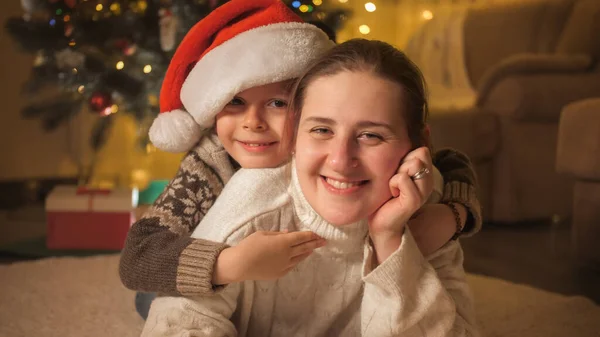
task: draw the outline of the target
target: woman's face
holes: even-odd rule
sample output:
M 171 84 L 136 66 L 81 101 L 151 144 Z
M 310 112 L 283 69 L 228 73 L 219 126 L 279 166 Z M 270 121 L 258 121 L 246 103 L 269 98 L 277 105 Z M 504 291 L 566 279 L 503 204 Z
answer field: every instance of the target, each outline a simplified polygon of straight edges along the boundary
M 353 72 L 345 71 L 335 75 L 318 78 L 308 86 L 298 128 L 295 157 L 300 185 L 307 200 L 315 210 L 326 220 L 335 225 L 345 225 L 365 218 L 376 211 L 382 204 L 391 198 L 389 180 L 396 172 L 402 159 L 411 148 L 404 117 L 403 90 L 400 85 L 367 72 Z

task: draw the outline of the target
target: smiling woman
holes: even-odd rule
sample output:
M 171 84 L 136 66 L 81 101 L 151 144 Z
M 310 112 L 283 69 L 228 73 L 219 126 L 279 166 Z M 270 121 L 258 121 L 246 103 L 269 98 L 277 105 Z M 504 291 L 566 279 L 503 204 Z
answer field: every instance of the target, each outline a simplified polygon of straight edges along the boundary
M 342 72 L 332 76 L 324 77 L 314 81 L 308 89 L 298 128 L 296 147 L 296 163 L 301 187 L 309 203 L 331 223 L 343 225 L 368 216 L 392 196 L 388 187 L 390 178 L 396 173 L 402 159 L 412 147 L 402 115 L 397 112 L 402 110 L 402 86 L 365 72 Z M 337 207 L 330 207 L 332 202 L 336 203 Z M 358 93 L 355 88 L 362 88 Z
M 230 180 L 215 203 L 194 231 L 192 237 L 224 242 L 233 246 L 256 231 L 311 231 L 327 240 L 327 245 L 318 249 L 281 278 L 274 281 L 248 281 L 230 284 L 218 294 L 201 297 L 159 297 L 152 305 L 142 336 L 177 336 L 188 333 L 197 336 L 296 336 L 477 336 L 472 303 L 462 266 L 462 251 L 457 241 L 452 241 L 427 258 L 422 255 L 406 222 L 426 201 L 435 183 L 432 175 L 423 172 L 433 171 L 427 145 L 425 92 L 420 72 L 400 51 L 380 41 L 352 40 L 336 47 L 314 64 L 298 82 L 293 93 L 292 109 L 296 114 L 297 132 L 294 161 L 275 169 L 241 169 Z M 255 120 L 253 126 L 268 127 Z M 439 180 L 435 186 L 439 191 L 443 185 Z

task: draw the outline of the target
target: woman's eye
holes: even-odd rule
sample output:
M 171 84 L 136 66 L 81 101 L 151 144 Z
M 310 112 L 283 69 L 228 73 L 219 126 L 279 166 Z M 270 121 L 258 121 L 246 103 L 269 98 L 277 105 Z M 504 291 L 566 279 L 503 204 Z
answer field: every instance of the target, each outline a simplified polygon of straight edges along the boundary
M 384 138 L 381 136 L 377 134 L 373 133 L 362 133 L 359 137 L 359 138 L 369 142 L 372 143 L 383 141 Z
M 269 105 L 270 106 L 277 108 L 284 108 L 288 106 L 288 103 L 286 101 L 282 100 L 274 100 L 270 102 Z
M 228 104 L 229 105 L 242 105 L 244 104 L 243 100 L 242 100 L 239 98 L 236 97 L 232 99 Z

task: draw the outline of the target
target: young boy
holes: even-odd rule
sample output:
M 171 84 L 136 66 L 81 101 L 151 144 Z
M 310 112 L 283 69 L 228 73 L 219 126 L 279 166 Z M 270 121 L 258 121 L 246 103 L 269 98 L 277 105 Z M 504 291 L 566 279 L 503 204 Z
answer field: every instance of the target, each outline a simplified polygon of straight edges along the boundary
M 121 280 L 129 289 L 166 294 L 192 296 L 212 293 L 224 284 L 246 280 L 265 280 L 279 278 L 324 242 L 311 232 L 287 233 L 256 232 L 232 248 L 220 243 L 191 238 L 190 234 L 202 219 L 235 171 L 241 166 L 251 168 L 279 166 L 289 158 L 289 145 L 285 142 L 283 122 L 287 114 L 287 81 L 297 78 L 310 63 L 334 44 L 317 27 L 304 23 L 279 0 L 233 0 L 218 8 L 192 28 L 179 47 L 166 74 L 161 94 L 161 111 L 150 131 L 151 141 L 160 149 L 170 151 L 188 151 L 176 176 L 153 206 L 132 226 L 121 258 L 120 269 Z M 442 202 L 453 206 L 439 205 L 426 206 L 409 224 L 424 254 L 440 247 L 461 227 L 463 232 L 474 233 L 481 227 L 478 202 L 475 193 L 475 178 L 467 158 L 453 151 L 434 155 L 434 163 L 440 170 L 446 182 Z M 456 224 L 454 210 L 458 210 L 460 221 Z M 429 221 L 430 217 L 441 221 Z

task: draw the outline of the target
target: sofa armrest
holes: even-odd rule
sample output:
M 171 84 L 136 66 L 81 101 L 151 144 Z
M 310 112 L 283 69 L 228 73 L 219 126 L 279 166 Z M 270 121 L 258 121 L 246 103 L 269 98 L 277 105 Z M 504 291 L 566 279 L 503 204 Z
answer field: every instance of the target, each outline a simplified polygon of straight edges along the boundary
M 559 54 L 542 54 L 524 53 L 514 55 L 505 59 L 497 64 L 486 72 L 479 83 L 477 90 L 479 98 L 485 98 L 489 93 L 502 79 L 517 75 L 541 74 L 548 73 L 552 74 L 561 73 L 579 73 L 588 71 L 591 67 L 593 63 L 592 56 L 585 54 L 573 54 L 569 55 Z
M 566 104 L 586 98 L 600 96 L 600 71 L 574 74 L 563 73 L 553 74 L 539 74 L 512 76 L 502 80 L 484 97 L 478 101 L 478 106 L 481 110 L 512 119 L 524 122 L 558 123 L 561 110 Z
M 557 172 L 569 174 L 580 180 L 585 180 L 600 181 L 600 156 L 598 156 L 600 149 L 600 98 L 592 98 L 575 102 L 565 106 L 562 110 L 560 118 L 558 134 L 556 166 Z

